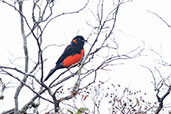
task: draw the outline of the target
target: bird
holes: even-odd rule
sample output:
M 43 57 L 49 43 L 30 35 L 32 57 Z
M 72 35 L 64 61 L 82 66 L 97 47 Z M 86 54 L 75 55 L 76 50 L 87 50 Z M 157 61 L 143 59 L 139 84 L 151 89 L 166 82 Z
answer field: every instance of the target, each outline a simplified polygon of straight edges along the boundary
M 85 52 L 84 50 L 84 46 L 85 42 L 87 42 L 84 38 L 83 36 L 79 35 L 75 37 L 74 37 L 71 42 L 65 49 L 61 56 L 59 58 L 56 63 L 56 66 L 52 69 L 50 71 L 47 76 L 44 80 L 45 81 L 47 81 L 49 78 L 56 70 L 64 68 L 68 68 L 76 66 L 79 62 L 80 63 L 83 57 Z

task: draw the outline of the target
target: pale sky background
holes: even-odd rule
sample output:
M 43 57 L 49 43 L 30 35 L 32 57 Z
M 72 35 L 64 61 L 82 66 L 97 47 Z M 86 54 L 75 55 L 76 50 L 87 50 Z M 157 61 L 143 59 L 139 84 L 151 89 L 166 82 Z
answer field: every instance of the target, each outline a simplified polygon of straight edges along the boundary
M 145 49 L 143 53 L 145 56 L 127 61 L 124 62 L 124 65 L 118 65 L 113 67 L 109 73 L 99 76 L 97 80 L 106 80 L 111 79 L 108 83 L 119 84 L 124 87 L 128 87 L 132 90 L 142 90 L 143 92 L 147 92 L 147 99 L 154 101 L 156 101 L 153 84 L 151 83 L 152 79 L 150 72 L 146 69 L 140 66 L 142 65 L 149 67 L 154 70 L 154 67 L 160 65 L 158 63 L 161 58 L 149 50 L 152 49 L 156 51 L 161 54 L 165 62 L 171 63 L 171 56 L 170 52 L 171 46 L 171 28 L 169 28 L 159 19 L 154 15 L 148 12 L 148 10 L 156 13 L 164 19 L 171 25 L 171 17 L 170 13 L 171 9 L 171 0 L 133 0 L 133 2 L 127 3 L 121 6 L 119 12 L 116 26 L 115 30 L 115 34 L 118 39 L 122 52 L 126 52 L 130 49 L 134 48 L 139 45 L 143 47 L 143 41 L 145 44 Z M 46 63 L 48 67 L 46 73 L 51 69 L 49 66 L 53 66 L 57 59 L 60 55 L 67 44 L 69 44 L 72 38 L 77 34 L 82 34 L 86 38 L 90 31 L 85 23 L 86 21 L 92 23 L 95 21 L 90 13 L 91 12 L 87 9 L 80 14 L 72 16 L 66 15 L 68 16 L 61 17 L 50 23 L 46 30 L 44 34 L 44 45 L 53 44 L 57 44 L 59 45 L 64 44 L 64 46 L 53 48 L 49 48 L 45 56 L 48 60 Z M 20 27 L 19 18 L 18 14 L 13 9 L 6 5 L 0 3 L 0 12 L 1 16 L 0 21 L 0 65 L 6 65 L 10 64 L 9 60 L 15 61 L 15 65 L 16 64 L 21 62 L 20 57 L 23 57 L 22 42 L 20 31 Z M 62 2 L 57 0 L 56 2 L 58 7 L 62 9 L 62 11 L 67 11 L 67 9 L 73 8 L 73 10 L 77 9 L 85 3 L 78 0 L 70 1 L 66 1 Z M 170 68 L 166 67 L 160 69 L 164 77 L 170 75 Z M 170 94 L 164 102 L 167 103 L 171 103 L 171 96 Z M 88 7 L 93 9 L 94 1 L 90 0 L 90 4 Z M 0 106 L 2 104 L 8 106 L 12 104 L 9 102 L 7 103 L 0 101 Z M 36 51 L 34 49 L 29 52 L 33 55 L 31 58 L 35 59 L 34 55 Z M 29 39 L 30 46 L 35 45 L 35 41 Z M 87 43 L 84 50 L 90 46 Z M 9 80 L 3 78 L 4 82 L 8 82 Z M 30 12 L 26 10 L 28 9 L 24 9 L 25 12 Z M 30 2 L 26 1 L 25 3 L 29 3 Z M 67 6 L 65 3 L 67 2 Z M 8 107 L 5 109 L 9 109 Z

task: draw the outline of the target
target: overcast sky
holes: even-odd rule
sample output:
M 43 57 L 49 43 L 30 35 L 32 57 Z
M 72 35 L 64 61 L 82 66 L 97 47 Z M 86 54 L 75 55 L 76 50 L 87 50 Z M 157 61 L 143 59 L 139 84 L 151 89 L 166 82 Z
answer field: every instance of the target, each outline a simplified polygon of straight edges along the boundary
M 165 62 L 171 63 L 171 55 L 170 51 L 171 47 L 171 28 L 169 28 L 158 18 L 154 15 L 148 12 L 149 11 L 156 13 L 164 19 L 171 25 L 171 17 L 170 13 L 171 9 L 171 0 L 133 0 L 133 2 L 127 3 L 120 8 L 117 20 L 116 29 L 115 27 L 116 32 L 115 34 L 119 39 L 121 47 L 127 47 L 128 51 L 132 47 L 139 45 L 143 47 L 145 43 L 145 49 L 143 53 L 147 57 L 142 57 L 125 62 L 124 65 L 118 65 L 113 68 L 111 73 L 109 71 L 109 77 L 105 77 L 100 76 L 97 80 L 106 80 L 110 79 L 109 83 L 120 84 L 125 87 L 135 90 L 142 90 L 148 93 L 149 99 L 156 100 L 153 86 L 151 82 L 152 80 L 151 73 L 140 65 L 151 67 L 150 68 L 154 69 L 155 65 L 158 66 L 158 60 L 160 60 L 159 56 L 149 50 L 152 49 L 156 51 L 161 54 Z M 85 21 L 92 22 L 94 21 L 89 19 L 92 15 L 88 13 L 90 10 L 86 10 L 78 17 L 77 15 L 68 17 L 60 18 L 54 21 L 48 26 L 44 35 L 46 43 L 43 45 L 52 44 L 57 44 L 59 45 L 64 44 L 55 55 L 55 48 L 50 51 L 48 50 L 46 57 L 51 58 L 48 62 L 50 66 L 54 64 L 60 55 L 67 44 L 69 44 L 72 38 L 76 34 L 81 34 L 86 37 L 88 36 L 89 30 L 87 30 Z M 20 24 L 18 20 L 19 18 L 18 14 L 13 9 L 6 5 L 0 3 L 0 12 L 1 16 L 0 21 L 0 65 L 8 65 L 10 60 L 14 60 L 19 57 L 22 57 L 23 53 L 22 48 L 22 41 L 20 31 Z M 78 4 L 82 5 L 85 3 L 79 2 L 76 6 L 75 2 L 71 2 L 64 6 L 63 7 L 64 12 L 68 8 L 72 6 L 76 9 L 79 5 Z M 163 75 L 168 76 L 170 73 L 168 68 L 161 68 Z M 65 3 L 57 0 L 58 6 L 61 6 Z M 31 39 L 28 43 L 34 43 L 31 45 L 36 45 Z M 122 52 L 127 51 L 123 48 Z M 84 48 L 88 47 L 87 43 Z M 69 17 L 71 21 L 67 21 Z M 89 2 L 91 3 L 90 9 L 93 2 Z M 30 52 L 34 54 L 34 51 Z M 44 73 L 46 73 L 50 70 L 48 70 Z M 153 96 L 152 99 L 149 96 Z M 24 10 L 27 12 L 27 9 Z M 19 61 L 15 63 L 19 63 Z

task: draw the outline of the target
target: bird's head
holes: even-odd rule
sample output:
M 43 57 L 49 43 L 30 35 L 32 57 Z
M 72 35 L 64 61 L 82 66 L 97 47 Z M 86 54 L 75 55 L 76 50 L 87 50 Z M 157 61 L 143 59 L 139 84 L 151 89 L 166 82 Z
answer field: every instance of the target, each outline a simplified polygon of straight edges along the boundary
M 82 45 L 83 46 L 85 42 L 86 42 L 88 41 L 84 39 L 83 36 L 78 36 L 74 37 L 71 43 L 74 44 L 78 45 Z

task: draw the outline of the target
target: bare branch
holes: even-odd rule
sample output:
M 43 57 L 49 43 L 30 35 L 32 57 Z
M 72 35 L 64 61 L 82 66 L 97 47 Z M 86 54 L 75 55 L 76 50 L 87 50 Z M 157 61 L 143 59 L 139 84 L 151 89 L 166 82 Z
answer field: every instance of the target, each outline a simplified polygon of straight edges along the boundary
M 25 59 L 25 73 L 29 72 L 28 71 L 29 58 L 27 44 L 27 40 L 25 34 L 24 25 L 23 10 L 23 1 L 19 1 L 21 2 L 18 2 L 20 15 L 21 30 L 21 32 L 23 40 L 24 51 Z M 24 84 L 26 81 L 28 77 L 28 75 L 25 75 L 23 79 L 22 80 L 23 83 L 19 83 L 21 84 L 17 87 L 14 98 L 15 102 L 15 110 L 14 114 L 18 114 L 18 100 L 19 94 L 24 85 Z
M 76 11 L 68 12 L 62 13 L 55 16 L 48 20 L 44 27 L 43 27 L 42 31 L 44 31 L 49 23 L 55 19 L 61 16 L 74 14 L 78 13 L 85 9 L 88 4 L 89 1 L 87 0 L 87 2 L 83 7 Z M 39 35 L 41 36 L 43 33 L 43 32 Z
M 8 72 L 4 70 L 3 71 L 3 72 L 15 79 L 17 80 L 29 89 L 39 97 L 42 99 L 50 102 L 53 103 L 53 102 L 45 98 L 40 95 L 38 94 L 40 93 L 38 93 L 28 85 L 24 82 L 15 76 Z
M 159 96 L 159 94 L 160 90 L 158 88 L 156 96 L 158 100 L 159 104 L 159 105 L 156 111 L 155 110 L 155 114 L 160 114 L 158 113 L 162 110 L 163 106 L 164 99 L 170 94 L 171 90 L 171 86 L 169 86 L 168 89 L 162 97 Z
M 150 68 L 143 66 L 141 66 L 149 70 L 152 75 L 154 84 L 154 89 L 156 92 L 156 96 L 159 103 L 159 104 L 155 112 L 155 114 L 159 114 L 159 112 L 163 109 L 164 105 L 163 106 L 164 100 L 170 93 L 171 89 L 171 85 L 169 86 L 166 86 L 167 85 L 166 82 L 166 81 L 163 77 L 159 70 L 159 68 L 158 70 L 155 66 L 155 69 L 159 75 L 159 77 L 162 79 L 157 82 L 156 78 L 154 77 L 156 77 L 152 70 Z M 160 98 L 159 94 L 161 93 L 162 87 L 163 89 L 165 85 L 166 87 L 167 89 L 166 93 L 165 91 L 164 93 Z
M 165 24 L 170 28 L 171 28 L 170 24 L 169 24 L 160 16 L 158 14 L 148 10 L 148 12 L 156 16 L 157 17 Z

